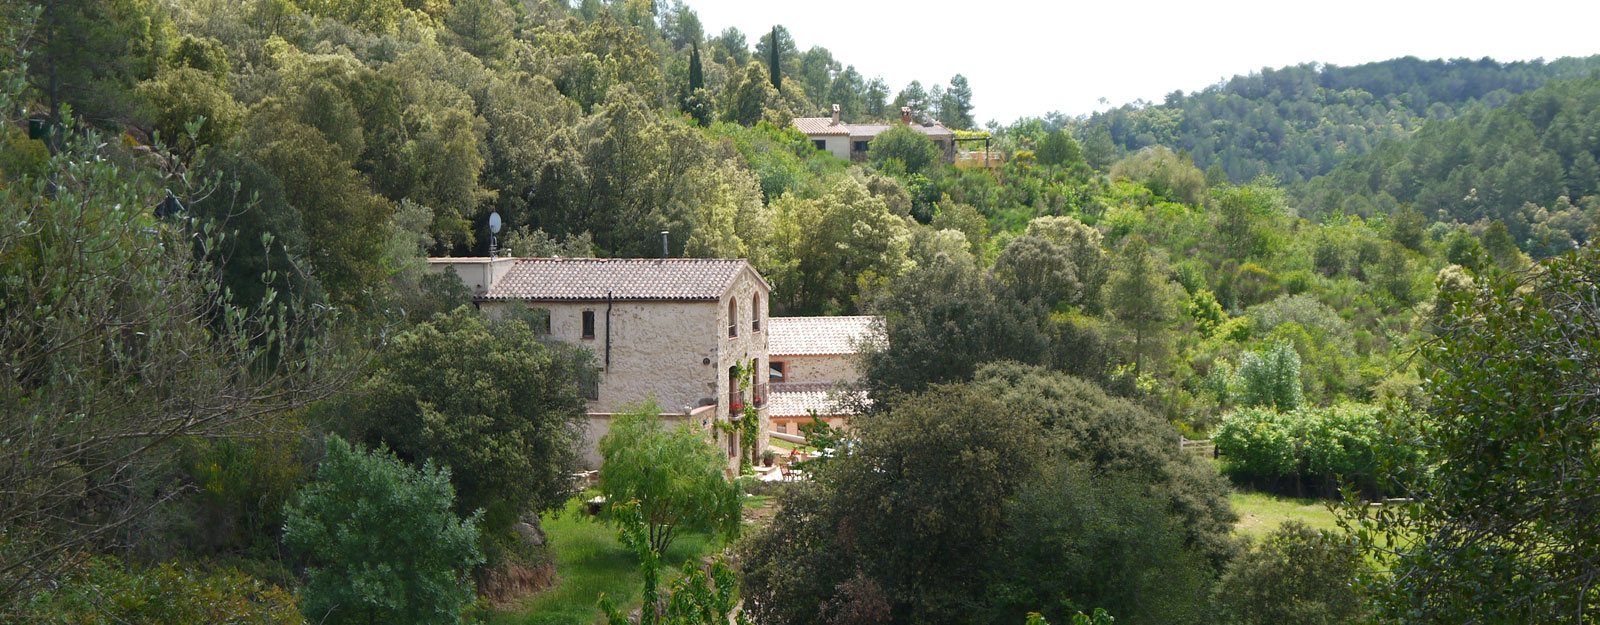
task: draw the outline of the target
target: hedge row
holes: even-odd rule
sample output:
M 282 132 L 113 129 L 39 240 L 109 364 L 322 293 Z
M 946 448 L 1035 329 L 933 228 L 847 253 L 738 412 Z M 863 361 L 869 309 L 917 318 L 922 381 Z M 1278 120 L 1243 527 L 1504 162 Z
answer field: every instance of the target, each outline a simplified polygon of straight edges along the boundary
M 1417 466 L 1417 453 L 1386 428 L 1381 408 L 1373 405 L 1348 403 L 1322 408 L 1303 408 L 1288 412 L 1279 412 L 1266 408 L 1247 408 L 1225 415 L 1211 438 L 1228 461 L 1227 471 L 1234 477 L 1266 487 L 1294 486 L 1298 490 L 1309 484 L 1332 494 L 1341 485 L 1355 485 L 1368 494 L 1382 494 L 1395 486 L 1409 468 Z

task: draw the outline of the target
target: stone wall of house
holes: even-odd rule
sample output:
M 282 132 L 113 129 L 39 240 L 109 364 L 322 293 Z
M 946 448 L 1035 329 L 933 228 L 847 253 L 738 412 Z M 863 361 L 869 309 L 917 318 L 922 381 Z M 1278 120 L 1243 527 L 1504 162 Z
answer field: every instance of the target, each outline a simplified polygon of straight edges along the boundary
M 731 387 L 727 372 L 736 364 L 748 367 L 754 366 L 754 383 L 762 383 L 768 367 L 767 336 L 766 327 L 770 302 L 767 291 L 752 270 L 747 269 L 742 272 L 719 302 L 717 308 L 717 328 L 718 355 L 712 360 L 717 366 L 718 421 L 725 421 L 728 417 L 728 400 Z M 760 420 L 758 447 L 764 450 L 768 444 L 771 425 L 765 406 L 758 409 Z M 731 323 L 737 328 L 736 336 L 729 338 L 728 328 Z M 752 310 L 759 314 L 761 330 L 757 330 Z M 747 403 L 753 398 L 748 390 L 743 393 L 742 402 Z M 735 304 L 730 311 L 730 302 Z M 730 312 L 736 315 L 730 319 Z
M 589 412 L 620 413 L 653 398 L 662 412 L 684 413 L 700 405 L 716 401 L 718 378 L 716 364 L 721 346 L 716 338 L 715 304 L 708 302 L 613 302 L 608 313 L 606 302 L 513 302 L 484 302 L 480 306 L 490 317 L 503 318 L 512 308 L 548 310 L 551 338 L 591 350 L 599 375 L 599 398 L 589 403 Z M 583 312 L 594 313 L 594 337 L 583 337 Z M 607 365 L 608 327 L 610 351 Z
M 802 356 L 772 356 L 772 360 L 780 360 L 786 363 L 785 382 L 826 382 L 855 381 L 860 378 L 858 366 L 859 354 L 844 355 Z

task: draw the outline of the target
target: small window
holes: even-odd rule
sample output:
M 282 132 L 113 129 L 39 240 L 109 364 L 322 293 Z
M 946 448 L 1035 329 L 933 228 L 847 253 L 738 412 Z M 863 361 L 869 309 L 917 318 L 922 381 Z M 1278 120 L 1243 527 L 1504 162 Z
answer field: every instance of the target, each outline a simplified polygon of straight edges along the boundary
M 825 140 L 818 139 L 812 141 L 815 146 L 818 150 L 826 150 L 826 145 Z
M 783 423 L 777 424 L 777 431 L 780 433 L 787 434 L 787 424 Z
M 595 315 L 594 311 L 583 311 L 582 316 L 582 339 L 591 339 L 595 338 Z
M 853 144 L 853 150 L 859 152 L 864 152 L 868 151 L 869 143 L 868 141 L 854 141 Z
M 737 303 L 737 299 L 730 299 L 729 305 L 728 316 L 729 325 L 728 326 L 728 337 L 733 338 L 738 336 Z
M 753 332 L 761 332 L 761 302 L 759 293 L 752 296 L 752 316 L 753 320 L 752 327 Z
M 769 361 L 769 382 L 782 382 L 786 381 L 786 365 L 785 361 Z

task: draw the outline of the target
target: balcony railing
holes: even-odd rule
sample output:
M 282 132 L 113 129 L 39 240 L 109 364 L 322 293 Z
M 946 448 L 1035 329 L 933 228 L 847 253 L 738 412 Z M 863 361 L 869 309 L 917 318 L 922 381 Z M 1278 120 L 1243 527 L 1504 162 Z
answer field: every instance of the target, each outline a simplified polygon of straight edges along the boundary
M 767 397 L 768 383 L 757 383 L 752 386 L 748 397 L 745 390 L 736 388 L 729 391 L 727 403 L 730 413 L 734 412 L 747 404 L 760 408 L 764 404 Z

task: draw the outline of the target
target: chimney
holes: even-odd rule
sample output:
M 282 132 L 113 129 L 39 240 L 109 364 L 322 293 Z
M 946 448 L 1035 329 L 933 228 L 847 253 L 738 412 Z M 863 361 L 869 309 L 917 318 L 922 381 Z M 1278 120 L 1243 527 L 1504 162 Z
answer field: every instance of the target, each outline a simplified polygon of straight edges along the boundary
M 662 258 L 665 259 L 669 257 L 669 252 L 668 243 L 669 231 L 662 231 L 660 232 L 662 244 Z
M 840 106 L 837 104 L 832 104 L 832 124 L 839 124 L 841 120 L 841 115 Z
M 901 109 L 901 121 L 909 126 L 912 123 L 911 110 L 910 106 L 903 106 Z

